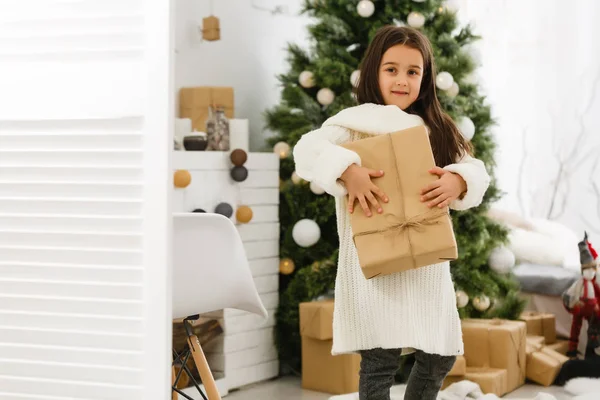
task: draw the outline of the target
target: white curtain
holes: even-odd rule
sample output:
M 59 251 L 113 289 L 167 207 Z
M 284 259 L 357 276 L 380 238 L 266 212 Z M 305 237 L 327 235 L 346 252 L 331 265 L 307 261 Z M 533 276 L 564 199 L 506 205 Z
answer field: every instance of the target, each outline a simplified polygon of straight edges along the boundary
M 494 130 L 499 147 L 497 172 L 501 189 L 507 193 L 497 207 L 520 212 L 527 216 L 551 219 L 562 222 L 580 234 L 585 228 L 595 237 L 600 236 L 600 121 L 597 117 L 600 113 L 600 58 L 598 40 L 600 33 L 600 2 L 593 0 L 576 0 L 570 3 L 559 1 L 535 0 L 452 0 L 449 4 L 457 9 L 462 22 L 472 21 L 482 38 L 478 43 L 482 64 L 478 72 L 478 78 L 486 94 L 497 123 Z

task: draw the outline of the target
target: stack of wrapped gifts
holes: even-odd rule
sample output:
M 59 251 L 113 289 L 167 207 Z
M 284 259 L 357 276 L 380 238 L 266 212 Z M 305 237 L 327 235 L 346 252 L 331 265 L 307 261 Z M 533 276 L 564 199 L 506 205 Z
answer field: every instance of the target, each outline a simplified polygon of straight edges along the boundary
M 556 339 L 555 315 L 533 312 L 524 312 L 518 321 L 471 319 L 462 321 L 463 338 L 465 347 L 464 357 L 458 357 L 454 367 L 444 382 L 444 388 L 458 381 L 467 380 L 478 383 L 484 393 L 491 393 L 501 396 L 513 391 L 524 384 L 526 379 L 544 386 L 550 386 L 555 380 L 562 366 L 569 359 L 565 356 L 568 346 L 568 341 Z
M 568 341 L 564 340 L 557 340 L 554 315 L 534 312 L 526 312 L 521 315 L 521 319 L 526 323 L 527 330 L 526 349 L 527 360 L 526 367 L 526 375 L 529 380 L 544 386 L 549 386 L 553 383 L 560 371 L 563 364 L 569 359 L 565 355 L 568 349 Z

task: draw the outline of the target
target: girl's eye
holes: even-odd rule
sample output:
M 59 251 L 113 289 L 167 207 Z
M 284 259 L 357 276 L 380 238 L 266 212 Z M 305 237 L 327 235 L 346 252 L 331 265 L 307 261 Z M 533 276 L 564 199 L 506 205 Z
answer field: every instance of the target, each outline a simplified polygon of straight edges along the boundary
M 416 70 L 409 70 L 409 74 L 412 75 L 416 75 L 418 74 Z
M 387 68 L 386 71 L 388 72 L 393 73 L 395 72 L 395 68 L 391 67 L 389 68 Z

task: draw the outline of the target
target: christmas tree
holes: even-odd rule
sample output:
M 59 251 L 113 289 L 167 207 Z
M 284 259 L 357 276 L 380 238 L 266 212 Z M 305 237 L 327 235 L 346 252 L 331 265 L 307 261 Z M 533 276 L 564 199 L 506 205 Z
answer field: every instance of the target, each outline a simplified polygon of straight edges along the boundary
M 278 77 L 283 87 L 281 104 L 266 112 L 267 125 L 277 135 L 269 139 L 269 143 L 281 157 L 280 221 L 281 225 L 280 304 L 277 312 L 276 339 L 282 366 L 289 370 L 300 371 L 300 340 L 298 314 L 298 304 L 332 293 L 335 280 L 338 241 L 333 197 L 323 193 L 320 188 L 303 181 L 294 174 L 294 164 L 290 150 L 303 134 L 320 127 L 325 120 L 343 109 L 357 105 L 353 92 L 360 75 L 360 62 L 371 39 L 377 30 L 386 25 L 407 25 L 421 30 L 432 42 L 435 57 L 437 93 L 443 108 L 453 118 L 463 135 L 472 143 L 475 155 L 485 163 L 493 180 L 480 207 L 452 213 L 460 259 L 450 263 L 461 317 L 480 318 L 496 317 L 514 319 L 520 314 L 523 304 L 519 299 L 517 283 L 507 270 L 514 264 L 514 256 L 503 246 L 508 238 L 506 230 L 486 217 L 489 206 L 501 196 L 494 178 L 494 142 L 489 130 L 493 123 L 489 108 L 472 77 L 476 67 L 470 48 L 478 38 L 469 26 L 460 27 L 454 11 L 445 6 L 443 0 L 307 0 L 302 11 L 313 17 L 315 22 L 308 28 L 312 37 L 312 47 L 307 50 L 293 44 L 288 45 L 289 72 Z

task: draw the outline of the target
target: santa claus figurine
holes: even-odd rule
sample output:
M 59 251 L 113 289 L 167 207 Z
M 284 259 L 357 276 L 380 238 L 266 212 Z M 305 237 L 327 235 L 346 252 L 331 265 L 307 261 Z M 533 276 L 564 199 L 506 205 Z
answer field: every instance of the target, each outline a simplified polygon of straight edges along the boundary
M 596 281 L 597 261 L 597 254 L 588 239 L 586 231 L 583 241 L 578 243 L 580 254 L 580 258 L 582 277 L 575 282 L 563 295 L 563 302 L 565 307 L 573 316 L 569 342 L 569 349 L 567 355 L 572 358 L 576 358 L 580 332 L 583 320 L 587 320 L 590 326 L 600 323 L 600 287 Z M 588 337 L 589 342 L 596 342 L 598 338 L 594 337 Z

